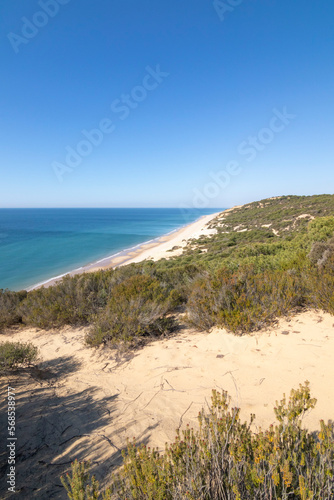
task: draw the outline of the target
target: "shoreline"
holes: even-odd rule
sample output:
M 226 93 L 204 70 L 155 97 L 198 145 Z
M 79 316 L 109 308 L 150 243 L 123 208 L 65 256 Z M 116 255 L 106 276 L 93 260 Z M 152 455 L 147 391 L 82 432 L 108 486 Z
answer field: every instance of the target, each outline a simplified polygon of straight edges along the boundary
M 202 235 L 213 234 L 206 226 L 215 218 L 224 211 L 207 215 L 203 215 L 193 222 L 156 238 L 144 242 L 123 250 L 111 255 L 52 278 L 27 288 L 26 291 L 32 291 L 43 287 L 47 288 L 60 281 L 64 276 L 74 276 L 74 275 L 120 267 L 120 266 L 152 259 L 157 261 L 161 258 L 167 258 L 181 254 L 188 240 L 193 238 L 197 238 Z M 174 252 L 170 251 L 174 247 L 178 247 Z

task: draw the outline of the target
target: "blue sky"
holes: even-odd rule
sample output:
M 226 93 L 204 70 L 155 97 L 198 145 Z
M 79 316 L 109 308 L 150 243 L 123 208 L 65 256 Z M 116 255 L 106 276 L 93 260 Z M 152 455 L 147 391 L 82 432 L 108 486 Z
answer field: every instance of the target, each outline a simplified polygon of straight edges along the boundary
M 1 161 L 0 207 L 224 207 L 281 194 L 312 194 L 333 192 L 334 82 L 334 5 L 332 1 L 288 0 L 127 0 L 38 0 L 5 0 L 0 7 L 2 77 L 0 83 L 1 117 Z

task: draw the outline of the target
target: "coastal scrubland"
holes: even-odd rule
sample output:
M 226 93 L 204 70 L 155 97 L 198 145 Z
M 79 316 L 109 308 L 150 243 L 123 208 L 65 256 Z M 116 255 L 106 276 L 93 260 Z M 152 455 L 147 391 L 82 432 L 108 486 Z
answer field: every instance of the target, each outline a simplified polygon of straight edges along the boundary
M 284 196 L 252 203 L 221 214 L 209 224 L 216 234 L 189 241 L 182 255 L 154 262 L 148 261 L 108 270 L 67 277 L 52 287 L 17 293 L 6 290 L 0 292 L 0 328 L 18 324 L 47 328 L 59 327 L 63 325 L 90 325 L 91 329 L 87 336 L 87 343 L 93 346 L 101 344 L 137 346 L 152 338 L 166 335 L 176 330 L 180 321 L 186 321 L 202 331 L 218 325 L 238 334 L 254 331 L 299 308 L 314 307 L 333 314 L 334 310 L 333 286 L 334 282 L 334 195 L 314 196 Z
M 28 292 L 13 292 L 5 289 L 0 292 L 0 331 L 13 327 L 61 328 L 66 325 L 87 327 L 85 343 L 93 348 L 101 345 L 126 349 L 137 348 L 152 340 L 174 334 L 186 323 L 201 331 L 220 326 L 237 335 L 244 335 L 274 324 L 280 318 L 311 307 L 334 315 L 334 195 L 315 196 L 284 196 L 252 203 L 223 212 L 209 223 L 214 234 L 189 241 L 182 254 L 155 262 L 150 261 L 68 277 L 48 288 L 41 288 Z M 187 429 L 161 453 L 130 443 L 124 456 L 124 468 L 112 479 L 113 489 L 100 494 L 98 483 L 90 478 L 88 465 L 75 462 L 70 475 L 63 479 L 69 498 L 198 499 L 328 499 L 333 498 L 334 458 L 334 428 L 332 422 L 320 422 L 320 432 L 312 433 L 302 428 L 302 418 L 316 403 L 306 382 L 277 404 L 275 410 L 277 425 L 255 433 L 251 429 L 252 422 L 240 422 L 238 409 L 230 408 L 228 394 L 214 392 L 211 407 L 199 415 L 199 430 Z M 33 355 L 32 346 L 26 346 L 28 355 Z M 18 363 L 30 361 L 18 357 Z

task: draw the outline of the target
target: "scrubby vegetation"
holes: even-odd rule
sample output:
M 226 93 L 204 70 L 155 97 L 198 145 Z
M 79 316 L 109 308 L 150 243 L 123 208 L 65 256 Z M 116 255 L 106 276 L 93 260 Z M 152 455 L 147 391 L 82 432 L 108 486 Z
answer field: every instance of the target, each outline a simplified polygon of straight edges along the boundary
M 193 500 L 267 500 L 271 499 L 290 500 L 329 500 L 334 498 L 334 422 L 320 422 L 321 431 L 312 433 L 302 427 L 302 420 L 306 412 L 315 407 L 316 400 L 310 396 L 309 385 L 307 381 L 296 390 L 292 390 L 288 402 L 285 396 L 276 405 L 275 412 L 277 424 L 254 433 L 251 426 L 256 416 L 252 415 L 249 422 L 241 422 L 238 408 L 230 408 L 230 401 L 226 392 L 213 391 L 211 407 L 208 412 L 202 410 L 199 416 L 199 430 L 188 429 L 178 432 L 174 443 L 167 445 L 164 453 L 130 442 L 124 455 L 124 466 L 113 478 L 110 488 L 102 494 L 95 478 L 90 478 L 89 464 L 73 462 L 71 474 L 61 478 L 70 499 L 77 500 L 81 499 L 176 500 L 186 499 Z
M 18 323 L 22 320 L 19 312 L 19 305 L 26 297 L 28 293 L 24 291 L 16 293 L 8 290 L 4 290 L 0 289 L 0 333 L 3 327 Z
M 214 235 L 190 241 L 182 255 L 154 262 L 145 262 L 116 269 L 66 277 L 53 287 L 27 292 L 0 291 L 0 329 L 18 323 L 45 328 L 56 328 L 65 325 L 90 325 L 87 341 L 89 345 L 126 343 L 136 347 L 152 337 L 163 336 L 174 330 L 180 317 L 200 329 L 207 329 L 217 324 L 239 334 L 260 328 L 301 307 L 315 307 L 334 314 L 334 195 L 322 195 L 307 197 L 287 196 L 255 202 L 221 214 L 209 226 L 217 231 Z
M 13 292 L 0 289 L 0 331 L 13 325 L 29 325 L 41 328 L 58 328 L 64 325 L 84 325 L 88 327 L 86 341 L 91 346 L 120 344 L 135 347 L 143 344 L 146 340 L 167 335 L 178 327 L 178 322 L 185 321 L 199 329 L 207 330 L 216 324 L 239 334 L 259 329 L 300 308 L 313 307 L 334 314 L 334 194 L 308 197 L 286 196 L 253 203 L 220 214 L 210 225 L 216 234 L 190 241 L 182 255 L 158 261 L 133 264 L 116 269 L 66 277 L 54 286 L 29 292 Z M 101 494 L 98 482 L 90 477 L 89 464 L 74 462 L 71 474 L 62 479 L 70 499 L 203 500 L 271 500 L 328 500 L 334 498 L 334 424 L 320 422 L 320 432 L 311 433 L 301 426 L 302 418 L 315 404 L 306 382 L 276 405 L 275 412 L 278 423 L 266 430 L 253 431 L 252 422 L 241 422 L 238 409 L 230 407 L 228 395 L 214 391 L 209 412 L 202 411 L 199 416 L 199 430 L 185 429 L 162 453 L 130 442 L 124 455 L 124 466 L 114 477 L 109 490 Z M 0 343 L 0 370 L 33 363 L 38 352 L 32 344 Z
M 29 365 L 34 362 L 37 358 L 38 350 L 33 344 L 29 343 L 11 342 L 7 341 L 7 342 L 0 343 L 0 372 L 3 372 L 9 369 L 14 369 L 20 366 L 25 366 Z
M 135 341 L 144 337 L 160 335 L 166 332 L 171 331 L 174 327 L 174 320 L 165 316 L 174 306 L 173 294 L 169 291 L 168 287 L 164 286 L 155 278 L 142 274 L 133 276 L 114 286 L 112 292 L 111 296 L 102 312 L 97 318 L 91 331 L 87 336 L 87 342 L 92 345 L 98 345 L 104 342 L 118 340 L 128 341 L 133 345 Z

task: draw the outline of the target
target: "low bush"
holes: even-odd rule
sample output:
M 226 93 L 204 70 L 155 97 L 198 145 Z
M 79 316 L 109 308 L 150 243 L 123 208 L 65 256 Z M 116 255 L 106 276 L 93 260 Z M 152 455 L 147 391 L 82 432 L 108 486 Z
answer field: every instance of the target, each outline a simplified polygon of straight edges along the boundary
M 199 415 L 199 430 L 188 428 L 181 432 L 177 431 L 175 442 L 166 446 L 165 453 L 129 442 L 124 458 L 124 466 L 113 478 L 110 488 L 101 496 L 96 478 L 89 479 L 88 466 L 73 463 L 71 472 L 63 482 L 66 486 L 69 498 L 74 500 L 87 499 L 179 500 L 183 499 L 196 500 L 268 500 L 272 499 L 289 500 L 331 500 L 334 496 L 334 426 L 332 422 L 320 422 L 320 432 L 310 432 L 301 425 L 304 415 L 315 406 L 316 400 L 310 396 L 309 384 L 306 382 L 296 390 L 292 390 L 288 402 L 284 396 L 280 402 L 276 402 L 275 414 L 278 422 L 267 429 L 253 432 L 251 426 L 256 416 L 252 415 L 249 422 L 241 422 L 238 408 L 230 408 L 230 401 L 226 392 L 213 391 L 211 408 L 206 413 L 203 409 Z
M 334 251 L 326 245 L 322 248 L 323 252 L 315 265 L 309 267 L 307 274 L 305 274 L 305 281 L 308 288 L 307 301 L 309 306 L 322 310 L 333 315 L 334 313 Z M 319 248 L 317 247 L 312 251 L 318 255 Z
M 173 318 L 165 316 L 174 307 L 173 294 L 155 278 L 139 274 L 131 277 L 113 287 L 111 297 L 106 307 L 97 317 L 91 330 L 86 337 L 87 344 L 94 346 L 102 343 L 117 344 L 122 341 L 134 346 L 141 342 L 144 337 L 160 336 L 172 331 L 175 325 Z
M 0 343 L 0 367 L 1 371 L 8 369 L 14 369 L 20 366 L 25 366 L 29 365 L 34 362 L 37 358 L 38 350 L 33 344 L 29 343 L 11 342 L 7 341 L 7 342 Z
M 100 498 L 103 500 L 110 500 L 110 490 L 105 494 L 100 495 L 99 489 L 99 485 L 94 476 L 90 477 L 90 462 L 79 462 L 76 459 L 72 464 L 72 475 L 61 476 L 61 481 L 66 490 L 70 500 L 96 500 Z
M 150 274 L 153 277 L 159 280 L 171 292 L 174 304 L 176 306 L 183 304 L 186 302 L 191 290 L 194 281 L 205 271 L 202 266 L 191 263 L 189 264 L 185 263 L 180 265 L 172 260 L 163 259 L 159 262 L 152 262 L 146 263 L 144 268 L 145 272 Z
M 24 291 L 20 292 L 14 292 L 7 290 L 0 290 L 0 330 L 5 327 L 18 323 L 22 320 L 21 315 L 19 311 L 19 305 L 26 297 L 28 293 Z
M 278 317 L 286 314 L 294 308 L 302 305 L 305 301 L 305 291 L 298 272 L 293 269 L 284 271 L 278 270 L 267 270 L 261 273 L 257 273 L 253 266 L 242 266 L 235 272 L 223 268 L 214 274 L 198 281 L 194 285 L 187 305 L 188 321 L 198 328 L 206 330 L 216 324 L 238 333 L 248 332 L 259 329 L 269 324 Z
M 88 324 L 92 316 L 105 306 L 109 296 L 109 273 L 96 272 L 84 274 L 72 277 L 66 276 L 56 285 L 31 291 L 28 295 L 26 299 L 22 304 L 20 309 L 24 323 L 44 328 L 59 327 L 66 324 L 75 325 Z
M 327 243 L 321 242 L 316 242 L 312 244 L 311 250 L 308 257 L 313 264 L 317 264 L 319 268 L 326 266 L 326 263 L 329 257 L 332 257 L 334 254 L 334 242 L 331 238 Z
M 322 217 L 316 218 L 309 223 L 308 228 L 308 234 L 311 240 L 311 241 L 322 242 L 326 242 L 329 238 L 333 237 L 334 231 L 334 216 L 329 216 L 327 217 Z

